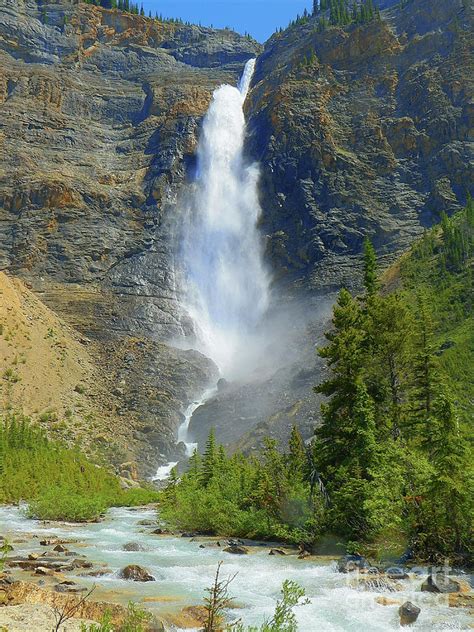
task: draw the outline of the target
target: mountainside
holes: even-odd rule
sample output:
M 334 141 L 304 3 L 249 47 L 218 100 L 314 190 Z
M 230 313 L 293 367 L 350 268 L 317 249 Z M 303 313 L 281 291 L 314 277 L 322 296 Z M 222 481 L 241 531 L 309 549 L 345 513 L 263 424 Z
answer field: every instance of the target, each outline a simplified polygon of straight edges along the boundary
M 251 449 L 266 434 L 285 439 L 292 423 L 300 425 L 307 439 L 319 417 L 320 398 L 310 390 L 325 368 L 314 354 L 334 291 L 344 284 L 359 287 L 358 267 L 364 235 L 371 235 L 383 265 L 388 264 L 445 211 L 450 213 L 464 204 L 473 173 L 472 5 L 462 0 L 412 0 L 402 9 L 394 2 L 381 3 L 383 20 L 320 31 L 317 16 L 304 19 L 260 45 L 233 32 L 159 21 L 67 0 L 40 4 L 33 0 L 4 0 L 0 9 L 0 268 L 24 280 L 50 313 L 78 333 L 78 359 L 86 352 L 89 382 L 100 394 L 81 412 L 72 382 L 57 387 L 67 393 L 52 405 L 59 417 L 68 409 L 87 427 L 86 413 L 98 418 L 97 433 L 119 434 L 120 454 L 108 456 L 115 464 L 135 458 L 142 474 L 152 474 L 158 463 L 183 456 L 173 445 L 184 408 L 216 377 L 216 369 L 206 357 L 184 348 L 193 326 L 179 304 L 179 285 L 175 277 L 176 229 L 180 221 L 179 193 L 184 183 L 195 176 L 197 137 L 214 88 L 224 82 L 236 83 L 246 60 L 258 55 L 257 67 L 246 107 L 249 124 L 248 155 L 261 164 L 261 228 L 265 236 L 267 259 L 273 274 L 273 311 L 289 306 L 292 352 L 279 351 L 289 365 L 272 376 L 254 376 L 251 385 L 223 385 L 216 397 L 196 413 L 191 428 L 201 443 L 211 424 L 217 427 L 219 440 Z M 302 314 L 299 320 L 291 317 L 294 302 Z M 41 399 L 38 416 L 52 407 Z M 81 436 L 67 420 L 66 425 L 74 436 Z M 178 349 L 168 343 L 179 339 Z
M 262 228 L 268 235 L 268 249 L 272 264 L 281 279 L 307 291 L 325 292 L 345 286 L 356 287 L 359 280 L 354 271 L 365 234 L 370 236 L 383 263 L 387 263 L 427 227 L 438 221 L 440 211 L 453 212 L 465 203 L 467 191 L 473 184 L 473 84 L 474 68 L 472 52 L 473 4 L 465 1 L 412 0 L 403 7 L 392 1 L 380 20 L 374 19 L 366 24 L 320 28 L 320 15 L 305 19 L 269 39 L 258 61 L 253 90 L 247 106 L 252 135 L 249 149 L 262 166 Z
M 3 167 L 0 185 L 0 256 L 2 268 L 27 280 L 42 300 L 97 346 L 101 370 L 115 385 L 115 399 L 121 417 L 136 425 L 139 448 L 130 445 L 148 474 L 154 470 L 159 453 L 171 453 L 182 407 L 204 388 L 216 369 L 198 353 L 175 350 L 157 341 L 182 334 L 183 324 L 176 293 L 172 262 L 173 203 L 188 170 L 193 168 L 198 124 L 208 106 L 212 90 L 223 81 L 236 82 L 245 61 L 259 50 L 257 43 L 230 32 L 160 22 L 84 4 L 10 1 L 0 7 L 0 159 Z

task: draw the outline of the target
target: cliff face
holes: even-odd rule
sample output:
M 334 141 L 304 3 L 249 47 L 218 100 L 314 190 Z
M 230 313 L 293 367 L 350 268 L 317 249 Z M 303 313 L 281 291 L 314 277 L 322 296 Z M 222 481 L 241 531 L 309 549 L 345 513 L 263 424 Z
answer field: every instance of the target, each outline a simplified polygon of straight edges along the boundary
M 191 326 L 180 308 L 173 263 L 176 250 L 174 232 L 179 219 L 178 192 L 195 169 L 198 128 L 217 84 L 236 81 L 247 59 L 261 53 L 258 43 L 229 31 L 166 23 L 65 0 L 49 4 L 28 0 L 3 0 L 0 10 L 0 268 L 23 279 L 41 301 L 77 332 L 91 364 L 88 381 L 96 384 L 85 408 L 71 391 L 69 381 L 55 405 L 60 416 L 69 410 L 80 420 L 94 411 L 99 423 L 90 425 L 90 446 L 105 433 L 109 443 L 115 434 L 118 455 L 110 460 L 138 459 L 142 474 L 151 474 L 159 461 L 175 458 L 174 439 L 184 408 L 216 373 L 213 364 L 199 353 L 171 348 L 166 342 L 187 332 Z M 463 202 L 472 180 L 473 66 L 470 45 L 473 11 L 466 0 L 412 0 L 403 11 L 392 0 L 385 0 L 382 22 L 319 32 L 315 18 L 270 38 L 261 54 L 246 108 L 249 121 L 248 153 L 261 162 L 262 227 L 275 280 L 274 296 L 305 302 L 307 297 L 329 295 L 342 284 L 358 286 L 357 264 L 363 237 L 370 234 L 384 263 L 409 244 L 442 210 L 453 211 Z M 299 423 L 308 437 L 318 416 L 319 401 L 310 391 L 323 367 L 314 356 L 312 343 L 320 338 L 322 325 L 295 318 L 291 367 L 246 386 L 226 385 L 209 405 L 199 411 L 191 428 L 202 443 L 209 425 L 216 425 L 221 439 L 250 448 L 266 433 L 284 438 L 293 422 Z
M 469 187 L 474 194 L 474 137 L 472 29 L 474 12 L 471 1 L 413 0 L 402 10 L 394 0 L 381 2 L 383 20 L 364 25 L 318 31 L 318 16 L 270 38 L 258 60 L 252 89 L 246 105 L 250 131 L 249 152 L 261 165 L 262 230 L 267 238 L 267 256 L 273 270 L 275 303 L 309 301 L 313 324 L 288 345 L 297 358 L 269 379 L 238 388 L 224 387 L 214 399 L 194 414 L 189 430 L 202 443 L 211 426 L 216 426 L 218 439 L 248 450 L 270 435 L 285 441 L 293 424 L 297 424 L 307 439 L 320 416 L 320 399 L 310 388 L 320 381 L 325 366 L 314 354 L 314 347 L 322 344 L 322 330 L 329 327 L 326 297 L 343 286 L 360 289 L 360 256 L 364 236 L 371 236 L 384 267 L 430 225 L 439 220 L 440 211 L 452 212 L 464 204 Z M 284 344 L 284 337 L 274 344 Z
M 187 326 L 177 301 L 172 261 L 172 231 L 178 211 L 173 204 L 188 169 L 193 167 L 199 123 L 208 106 L 213 89 L 223 82 L 235 82 L 246 60 L 257 53 L 259 45 L 232 32 L 165 23 L 71 2 L 37 4 L 34 0 L 6 0 L 0 8 L 0 262 L 3 269 L 26 280 L 39 297 L 89 340 L 98 364 L 115 385 L 111 404 L 118 426 L 127 418 L 130 428 L 128 441 L 123 442 L 141 462 L 143 472 L 152 472 L 159 454 L 171 451 L 183 406 L 199 392 L 215 372 L 213 364 L 196 352 L 178 351 L 161 342 L 181 333 Z
M 263 229 L 268 235 L 268 253 L 281 280 L 307 290 L 327 292 L 344 284 L 351 287 L 358 284 L 355 269 L 365 234 L 370 236 L 385 263 L 402 250 L 427 226 L 436 222 L 442 209 L 450 213 L 465 202 L 467 191 L 473 185 L 473 82 L 472 31 L 474 10 L 470 1 L 413 0 L 403 9 L 392 1 L 379 22 L 318 32 L 317 17 L 271 37 L 258 61 L 254 88 L 247 106 L 252 131 L 251 152 L 262 164 Z

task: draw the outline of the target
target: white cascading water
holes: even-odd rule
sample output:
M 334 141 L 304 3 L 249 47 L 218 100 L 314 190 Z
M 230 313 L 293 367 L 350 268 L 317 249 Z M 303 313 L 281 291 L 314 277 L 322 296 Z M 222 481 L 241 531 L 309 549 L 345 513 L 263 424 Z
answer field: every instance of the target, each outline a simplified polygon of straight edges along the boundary
M 222 375 L 228 378 L 237 378 L 253 369 L 260 350 L 257 340 L 257 329 L 269 301 L 269 277 L 263 264 L 263 250 L 257 227 L 260 210 L 257 187 L 259 173 L 256 165 L 246 163 L 244 156 L 245 122 L 243 107 L 255 66 L 255 58 L 247 62 L 238 87 L 223 85 L 214 91 L 213 98 L 205 118 L 198 146 L 198 165 L 196 181 L 191 185 L 185 208 L 185 218 L 182 229 L 181 263 L 183 268 L 184 306 L 193 321 L 196 331 L 194 346 L 216 363 Z M 197 445 L 188 441 L 188 428 L 193 412 L 216 392 L 213 388 L 206 391 L 200 399 L 189 405 L 184 414 L 184 420 L 178 431 L 178 442 L 184 442 L 189 457 Z M 171 462 L 158 468 L 155 480 L 163 480 L 169 477 L 171 470 L 177 463 Z
M 194 322 L 196 330 L 195 346 L 214 361 L 224 377 L 238 378 L 239 374 L 252 368 L 256 329 L 268 305 L 269 295 L 269 278 L 263 264 L 261 240 L 257 228 L 257 223 L 261 210 L 259 205 L 257 188 L 259 173 L 257 166 L 246 162 L 244 157 L 245 121 L 243 107 L 255 66 L 255 59 L 247 62 L 238 87 L 224 85 L 215 90 L 212 101 L 204 121 L 198 148 L 198 166 L 196 182 L 192 185 L 182 235 L 182 261 L 184 277 L 185 307 Z

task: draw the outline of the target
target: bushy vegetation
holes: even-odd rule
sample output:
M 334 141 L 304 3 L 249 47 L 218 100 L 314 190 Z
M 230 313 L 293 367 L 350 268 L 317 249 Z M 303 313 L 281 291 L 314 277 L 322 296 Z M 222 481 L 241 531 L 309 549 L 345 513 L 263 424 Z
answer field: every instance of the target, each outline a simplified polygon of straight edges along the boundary
M 57 441 L 49 440 L 41 429 L 31 423 L 29 419 L 21 416 L 10 415 L 0 421 L 0 502 L 14 503 L 24 500 L 30 502 L 30 514 L 42 519 L 55 519 L 81 521 L 94 520 L 109 507 L 113 505 L 137 505 L 156 500 L 157 494 L 151 490 L 143 489 L 122 490 L 117 477 L 104 468 L 94 465 L 77 449 L 69 448 Z
M 81 632 L 145 632 L 150 629 L 150 623 L 152 619 L 152 614 L 133 602 L 129 602 L 127 609 L 127 615 L 124 621 L 118 625 L 112 623 L 112 618 L 109 612 L 106 612 L 98 624 L 81 624 Z
M 280 538 L 292 541 L 299 541 L 309 535 L 316 510 L 309 497 L 304 468 L 306 464 L 305 448 L 298 431 L 294 429 L 287 454 L 282 454 L 274 441 L 268 440 L 259 458 L 249 458 L 239 454 L 228 457 L 222 447 L 217 445 L 212 430 L 209 437 L 203 457 L 196 453 L 190 458 L 190 470 L 178 480 L 176 472 L 172 473 L 170 482 L 163 494 L 160 516 L 175 527 L 187 530 L 198 530 L 204 533 L 263 538 Z
M 367 240 L 364 253 L 364 294 L 356 298 L 343 289 L 334 308 L 333 327 L 326 335 L 328 344 L 319 351 L 330 367 L 331 376 L 315 389 L 328 397 L 322 409 L 322 422 L 311 445 L 306 448 L 295 428 L 286 453 L 280 453 L 275 443 L 269 440 L 259 456 L 248 458 L 238 454 L 228 458 L 211 433 L 204 456 L 193 455 L 190 470 L 178 480 L 176 475 L 164 493 L 162 516 L 176 526 L 211 533 L 286 539 L 290 541 L 312 542 L 325 532 L 335 533 L 353 549 L 394 540 L 412 548 L 417 557 L 434 560 L 447 556 L 459 560 L 472 560 L 473 488 L 472 454 L 468 440 L 473 414 L 474 391 L 471 370 L 474 357 L 473 324 L 472 262 L 474 238 L 474 205 L 470 199 L 465 210 L 450 220 L 444 215 L 440 226 L 428 232 L 399 265 L 397 274 L 392 269 L 390 283 L 399 289 L 389 291 L 379 283 L 374 249 Z

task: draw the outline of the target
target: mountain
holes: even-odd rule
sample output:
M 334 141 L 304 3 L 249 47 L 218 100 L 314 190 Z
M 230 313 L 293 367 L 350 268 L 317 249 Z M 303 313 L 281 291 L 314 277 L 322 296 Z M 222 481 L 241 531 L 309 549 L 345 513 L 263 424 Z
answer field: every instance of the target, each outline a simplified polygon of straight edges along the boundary
M 473 78 L 472 35 L 474 12 L 472 3 L 455 0 L 449 3 L 436 0 L 412 0 L 400 8 L 399 2 L 382 12 L 382 19 L 363 24 L 327 28 L 320 32 L 318 15 L 299 22 L 268 40 L 258 61 L 254 85 L 247 107 L 251 131 L 250 150 L 262 167 L 262 228 L 268 236 L 268 250 L 274 270 L 285 284 L 293 284 L 305 291 L 326 293 L 343 285 L 357 286 L 355 271 L 365 235 L 371 237 L 382 263 L 387 264 L 428 227 L 438 222 L 441 210 L 450 213 L 464 205 L 468 189 L 472 186 Z
M 90 397 L 83 411 L 72 382 L 64 385 L 64 396 L 54 402 L 52 417 L 70 411 L 78 426 L 87 427 L 87 414 L 98 419 L 91 435 L 118 443 L 108 457 L 115 465 L 135 459 L 142 474 L 154 473 L 157 463 L 178 457 L 173 442 L 185 408 L 217 374 L 211 361 L 184 345 L 170 346 L 170 340 L 186 340 L 192 325 L 180 306 L 178 284 L 174 274 L 175 231 L 180 219 L 179 194 L 185 181 L 195 174 L 198 131 L 215 86 L 236 82 L 246 60 L 258 55 L 256 71 L 246 106 L 249 134 L 246 152 L 261 165 L 261 228 L 265 236 L 267 260 L 273 272 L 274 307 L 290 313 L 292 353 L 272 376 L 263 375 L 249 385 L 227 385 L 195 416 L 201 439 L 210 424 L 217 426 L 218 439 L 252 448 L 266 433 L 283 439 L 294 421 L 308 438 L 318 420 L 320 398 L 310 390 L 325 369 L 313 350 L 325 326 L 334 292 L 343 284 L 355 289 L 360 285 L 359 262 L 364 235 L 372 236 L 382 265 L 388 265 L 446 210 L 449 214 L 464 205 L 472 176 L 472 6 L 461 0 L 413 0 L 401 9 L 397 3 L 385 2 L 381 21 L 320 30 L 318 16 L 306 18 L 272 37 L 264 47 L 233 32 L 160 21 L 82 3 L 5 0 L 0 8 L 0 158 L 3 169 L 0 181 L 0 269 L 22 281 L 51 317 L 68 329 L 79 359 L 85 352 L 91 389 L 105 396 Z M 51 407 L 41 401 L 31 414 L 41 416 Z M 82 436 L 65 420 L 74 437 Z

